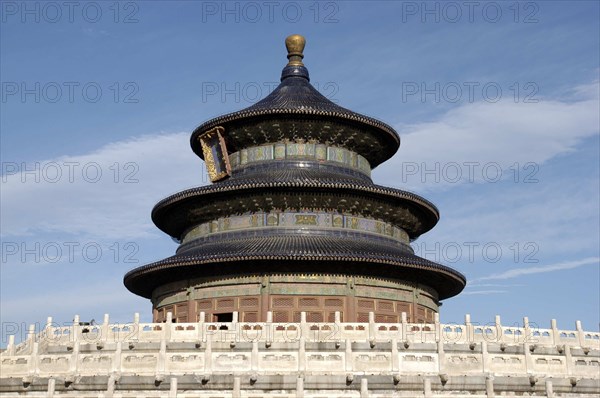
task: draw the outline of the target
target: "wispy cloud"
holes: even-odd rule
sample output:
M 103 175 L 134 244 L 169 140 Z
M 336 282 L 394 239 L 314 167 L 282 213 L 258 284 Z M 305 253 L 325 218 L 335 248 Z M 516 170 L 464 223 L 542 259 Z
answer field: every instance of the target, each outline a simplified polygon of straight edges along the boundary
M 517 164 L 519 168 L 529 163 L 541 164 L 558 155 L 572 151 L 581 140 L 599 133 L 600 118 L 599 113 L 598 80 L 589 84 L 575 87 L 563 98 L 542 98 L 536 103 L 516 103 L 507 98 L 495 103 L 478 102 L 461 105 L 443 114 L 438 120 L 410 125 L 396 126 L 402 136 L 403 144 L 399 154 L 376 170 L 376 175 L 403 187 L 415 190 L 442 188 L 461 182 L 478 182 L 494 178 L 498 168 L 505 170 Z
M 600 257 L 592 257 L 574 261 L 568 261 L 545 266 L 521 268 L 514 269 L 500 273 L 490 275 L 474 279 L 474 282 L 478 281 L 493 280 L 503 280 L 510 279 L 526 275 L 538 274 L 572 269 L 587 265 L 598 264 L 600 263 Z
M 501 294 L 508 293 L 508 291 L 506 290 L 484 290 L 480 291 L 466 291 L 460 294 L 465 295 L 482 295 Z
M 527 286 L 524 284 L 506 284 L 486 283 L 475 283 L 470 281 L 468 285 L 468 288 L 472 288 L 477 287 L 477 288 L 486 287 L 486 288 L 493 287 L 498 288 L 498 287 L 502 288 L 513 287 L 518 287 Z
M 109 144 L 91 153 L 63 157 L 24 164 L 3 165 L 1 198 L 2 208 L 2 236 L 34 236 L 45 233 L 55 236 L 62 233 L 84 236 L 94 239 L 110 238 L 110 239 L 147 237 L 157 231 L 151 223 L 149 215 L 153 205 L 164 196 L 187 187 L 207 184 L 203 162 L 192 153 L 188 143 L 189 133 L 172 133 L 170 134 L 149 135 Z

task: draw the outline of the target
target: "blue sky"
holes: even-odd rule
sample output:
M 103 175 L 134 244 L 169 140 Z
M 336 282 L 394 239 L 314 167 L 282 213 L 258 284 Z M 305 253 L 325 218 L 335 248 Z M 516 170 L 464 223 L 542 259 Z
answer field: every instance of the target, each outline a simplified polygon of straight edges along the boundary
M 0 2 L 1 6 L 1 152 L 2 162 L 1 225 L 2 251 L 0 304 L 3 346 L 8 333 L 23 334 L 29 323 L 44 323 L 48 315 L 60 324 L 71 321 L 74 314 L 99 321 L 106 312 L 114 321 L 127 322 L 139 311 L 143 320 L 150 320 L 150 303 L 127 292 L 121 280 L 127 270 L 172 255 L 177 245 L 152 224 L 149 212 L 158 200 L 181 189 L 208 183 L 203 164 L 189 149 L 189 133 L 204 120 L 248 106 L 272 91 L 286 62 L 284 38 L 296 32 L 306 36 L 305 62 L 314 85 L 336 103 L 392 124 L 402 136 L 402 146 L 394 158 L 374 170 L 375 183 L 418 192 L 439 206 L 441 219 L 436 228 L 413 243 L 417 253 L 462 271 L 470 282 L 462 294 L 443 303 L 441 321 L 460 323 L 469 312 L 474 323 L 489 323 L 497 313 L 507 325 L 522 324 L 523 315 L 540 327 L 549 327 L 551 317 L 558 320 L 559 328 L 573 329 L 579 319 L 587 330 L 597 330 L 600 321 L 599 228 L 599 2 L 593 2 L 459 2 L 194 2 L 190 1 L 74 2 L 72 10 L 61 2 Z

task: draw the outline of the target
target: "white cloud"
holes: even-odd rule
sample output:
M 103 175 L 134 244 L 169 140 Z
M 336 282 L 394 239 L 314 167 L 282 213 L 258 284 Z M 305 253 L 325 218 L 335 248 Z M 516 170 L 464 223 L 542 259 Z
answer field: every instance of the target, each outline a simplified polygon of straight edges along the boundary
M 480 261 L 482 257 L 482 246 L 487 243 L 499 244 L 502 248 L 504 261 L 517 262 L 541 260 L 559 255 L 566 255 L 570 257 L 577 253 L 575 258 L 581 258 L 583 251 L 597 251 L 598 241 L 598 183 L 593 181 L 593 177 L 580 175 L 575 180 L 568 175 L 560 178 L 547 173 L 540 177 L 540 182 L 536 184 L 513 183 L 507 181 L 497 187 L 481 184 L 471 188 L 460 184 L 464 191 L 457 188 L 448 192 L 425 195 L 439 205 L 442 199 L 440 223 L 429 233 L 423 236 L 417 243 L 429 247 L 435 242 L 439 242 L 443 245 L 452 242 L 458 242 L 462 247 L 465 242 L 480 242 L 476 253 Z M 464 246 L 463 259 L 467 258 L 468 252 Z M 576 231 L 571 232 L 568 226 L 576 226 Z
M 34 236 L 49 232 L 54 236 L 61 233 L 97 239 L 109 238 L 113 239 L 146 237 L 156 231 L 150 220 L 150 211 L 157 201 L 169 194 L 188 187 L 207 184 L 203 162 L 195 156 L 189 147 L 188 133 L 176 133 L 144 136 L 129 140 L 109 144 L 92 153 L 64 157 L 21 165 L 3 164 L 2 189 L 2 236 Z M 34 172 L 13 172 L 13 168 L 35 170 Z
M 483 290 L 481 291 L 467 291 L 460 293 L 463 295 L 482 295 L 499 294 L 503 294 L 509 292 L 506 290 Z
M 541 98 L 538 103 L 516 103 L 506 98 L 496 103 L 478 102 L 461 105 L 449 111 L 435 121 L 397 127 L 402 137 L 402 146 L 398 154 L 377 170 L 378 179 L 415 190 L 442 187 L 458 182 L 494 180 L 498 167 L 505 171 L 516 163 L 520 168 L 531 162 L 539 165 L 558 155 L 572 151 L 581 140 L 599 133 L 599 116 L 598 81 L 588 85 L 578 86 L 573 89 L 568 98 L 562 99 Z M 426 175 L 426 170 L 437 170 Z M 403 172 L 399 179 L 398 170 Z
M 516 278 L 524 275 L 528 275 L 566 270 L 576 268 L 587 265 L 597 264 L 600 262 L 600 258 L 596 257 L 581 259 L 582 260 L 569 261 L 548 265 L 536 267 L 531 267 L 512 269 L 504 272 L 478 278 L 473 280 L 473 282 L 489 280 L 502 280 Z

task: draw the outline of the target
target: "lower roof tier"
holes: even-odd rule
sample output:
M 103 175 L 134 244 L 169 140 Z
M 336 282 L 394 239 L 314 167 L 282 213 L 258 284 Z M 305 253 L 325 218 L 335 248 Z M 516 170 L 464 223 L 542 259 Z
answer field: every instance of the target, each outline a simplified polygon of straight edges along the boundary
M 393 224 L 404 230 L 412 240 L 434 227 L 439 218 L 439 212 L 432 203 L 415 194 L 397 189 L 376 185 L 367 179 L 363 179 L 333 171 L 331 167 L 285 167 L 261 169 L 257 165 L 255 173 L 248 170 L 237 176 L 215 184 L 189 189 L 175 194 L 159 202 L 152 211 L 152 219 L 160 229 L 176 239 L 181 239 L 186 232 L 199 224 L 234 215 L 277 210 L 298 210 L 309 209 L 359 215 Z
M 150 299 L 155 289 L 167 283 L 199 277 L 220 277 L 249 274 L 301 273 L 322 272 L 342 274 L 386 277 L 423 284 L 429 286 L 437 291 L 441 300 L 454 296 L 461 292 L 466 283 L 465 277 L 460 273 L 450 268 L 416 256 L 404 245 L 399 244 L 391 239 L 370 239 L 363 234 L 350 232 L 335 235 L 295 232 L 286 231 L 285 233 L 258 234 L 250 235 L 221 234 L 194 241 L 192 245 L 183 245 L 177 255 L 135 269 L 127 273 L 124 278 L 125 286 L 134 293 Z

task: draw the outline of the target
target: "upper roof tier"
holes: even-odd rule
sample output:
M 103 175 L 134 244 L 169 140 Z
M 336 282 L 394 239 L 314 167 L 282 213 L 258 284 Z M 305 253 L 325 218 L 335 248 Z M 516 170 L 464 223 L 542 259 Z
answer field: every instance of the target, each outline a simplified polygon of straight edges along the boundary
M 400 146 L 400 138 L 396 131 L 390 126 L 378 120 L 352 111 L 337 105 L 318 92 L 310 83 L 308 71 L 302 62 L 305 39 L 299 35 L 291 35 L 286 40 L 289 61 L 282 71 L 281 82 L 277 88 L 262 100 L 247 108 L 206 121 L 194 130 L 191 137 L 191 145 L 194 152 L 203 159 L 203 153 L 198 137 L 217 126 L 224 127 L 224 136 L 229 152 L 235 152 L 242 149 L 266 143 L 286 140 L 313 140 L 331 145 L 344 147 L 365 157 L 374 168 L 394 155 Z

